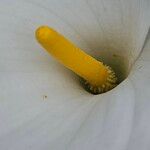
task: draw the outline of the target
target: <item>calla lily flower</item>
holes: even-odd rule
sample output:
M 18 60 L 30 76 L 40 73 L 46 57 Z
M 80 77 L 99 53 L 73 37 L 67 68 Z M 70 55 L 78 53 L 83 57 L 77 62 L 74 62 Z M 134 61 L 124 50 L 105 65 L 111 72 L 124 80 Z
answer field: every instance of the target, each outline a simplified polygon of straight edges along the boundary
M 148 0 L 75 0 L 13 0 L 4 0 L 0 2 L 0 86 L 0 149 L 3 150 L 98 150 L 123 150 L 127 149 L 138 150 L 148 150 L 150 146 L 150 129 L 149 125 L 150 121 L 150 49 L 150 37 L 148 33 L 150 22 L 150 6 Z M 120 83 L 117 87 L 103 94 L 93 95 L 85 90 L 76 75 L 61 65 L 46 53 L 39 45 L 36 41 L 34 33 L 36 28 L 42 25 L 47 25 L 54 28 L 93 57 L 101 60 L 112 67 L 118 76 Z

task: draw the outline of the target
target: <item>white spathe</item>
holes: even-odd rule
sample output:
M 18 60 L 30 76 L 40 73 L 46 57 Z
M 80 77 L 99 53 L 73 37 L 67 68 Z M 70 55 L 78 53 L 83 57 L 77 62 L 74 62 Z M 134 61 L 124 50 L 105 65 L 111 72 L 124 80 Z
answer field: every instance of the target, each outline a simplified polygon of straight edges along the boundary
M 150 116 L 150 36 L 148 39 L 142 52 L 146 36 L 148 32 L 150 20 L 150 5 L 149 0 L 52 0 L 1 0 L 0 3 L 0 150 L 101 150 L 149 150 L 150 146 Z M 54 28 L 74 42 L 78 46 L 86 51 L 90 54 L 96 57 L 100 56 L 106 63 L 111 64 L 120 75 L 129 73 L 128 77 L 119 85 L 111 91 L 101 95 L 92 95 L 84 90 L 80 84 L 77 77 L 73 73 L 62 66 L 53 59 L 39 46 L 34 37 L 34 30 L 41 25 L 48 25 Z M 141 52 L 143 54 L 138 58 Z M 119 69 L 121 65 L 123 69 Z

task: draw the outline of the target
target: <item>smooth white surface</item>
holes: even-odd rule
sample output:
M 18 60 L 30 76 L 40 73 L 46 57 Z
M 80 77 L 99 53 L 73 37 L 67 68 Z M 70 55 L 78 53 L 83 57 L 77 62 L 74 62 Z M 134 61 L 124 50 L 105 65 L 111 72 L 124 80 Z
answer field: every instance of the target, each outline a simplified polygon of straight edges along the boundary
M 0 3 L 0 150 L 83 150 L 150 150 L 150 144 L 149 142 L 150 136 L 149 118 L 150 114 L 150 39 L 149 38 L 141 56 L 134 65 L 133 64 L 142 50 L 143 45 L 149 28 L 149 0 L 75 0 L 77 1 L 69 0 L 1 0 Z M 124 69 L 118 71 L 118 73 L 127 73 L 132 65 L 133 66 L 128 77 L 118 86 L 110 92 L 100 95 L 95 96 L 88 93 L 82 88 L 76 76 L 59 64 L 53 59 L 39 46 L 34 37 L 34 32 L 37 27 L 44 24 L 51 26 L 63 34 L 84 50 L 96 57 L 100 56 L 104 61 L 112 65 L 116 71 L 121 63 Z

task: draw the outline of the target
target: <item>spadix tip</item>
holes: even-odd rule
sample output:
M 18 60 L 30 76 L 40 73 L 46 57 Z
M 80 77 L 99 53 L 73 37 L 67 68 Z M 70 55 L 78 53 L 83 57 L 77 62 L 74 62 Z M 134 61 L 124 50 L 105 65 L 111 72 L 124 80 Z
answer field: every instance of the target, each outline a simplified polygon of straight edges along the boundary
M 47 26 L 41 26 L 37 28 L 35 32 L 35 35 L 36 39 L 40 42 L 45 40 L 53 36 L 53 33 L 56 32 L 56 31 L 51 28 Z

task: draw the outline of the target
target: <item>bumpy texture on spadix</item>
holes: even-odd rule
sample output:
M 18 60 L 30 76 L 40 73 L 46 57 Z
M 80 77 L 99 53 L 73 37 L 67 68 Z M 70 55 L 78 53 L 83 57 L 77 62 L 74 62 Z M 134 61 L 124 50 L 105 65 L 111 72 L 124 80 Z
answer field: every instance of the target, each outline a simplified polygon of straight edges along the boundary
M 116 86 L 117 79 L 113 70 L 109 67 L 98 61 L 77 47 L 67 39 L 53 29 L 46 26 L 40 26 L 36 31 L 36 37 L 39 43 L 53 56 L 60 62 L 65 66 L 74 72 L 85 80 L 85 85 L 88 90 L 94 94 L 97 94 L 102 93 L 108 91 Z

